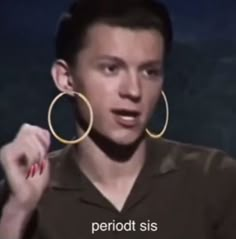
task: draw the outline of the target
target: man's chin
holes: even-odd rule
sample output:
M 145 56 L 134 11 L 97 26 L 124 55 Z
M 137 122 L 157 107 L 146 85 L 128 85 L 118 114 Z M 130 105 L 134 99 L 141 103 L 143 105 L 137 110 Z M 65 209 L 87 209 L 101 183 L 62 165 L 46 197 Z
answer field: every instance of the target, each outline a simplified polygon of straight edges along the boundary
M 91 139 L 93 139 L 96 144 L 103 148 L 109 147 L 112 148 L 116 145 L 119 146 L 123 147 L 124 146 L 125 148 L 132 145 L 137 143 L 138 142 L 142 139 L 144 134 L 141 130 L 117 129 L 110 130 L 108 131 L 104 130 L 103 132 L 94 128 L 93 128 L 90 134 Z
M 114 131 L 107 132 L 103 134 L 93 129 L 90 134 L 91 139 L 97 144 L 97 146 L 113 159 L 121 161 L 129 159 L 141 141 L 142 141 L 144 134 L 133 131 L 134 132 Z
M 118 145 L 123 146 L 128 146 L 134 144 L 141 139 L 142 135 L 139 133 L 140 134 L 134 133 L 133 134 L 119 135 L 113 135 L 110 137 L 109 137 L 112 142 Z

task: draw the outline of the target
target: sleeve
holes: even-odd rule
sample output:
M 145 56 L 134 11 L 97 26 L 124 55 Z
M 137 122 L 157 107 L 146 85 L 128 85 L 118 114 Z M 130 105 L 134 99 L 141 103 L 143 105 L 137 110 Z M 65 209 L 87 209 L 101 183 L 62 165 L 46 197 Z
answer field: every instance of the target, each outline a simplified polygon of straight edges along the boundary
M 216 152 L 214 159 L 210 165 L 206 180 L 207 198 L 208 205 L 210 209 L 210 216 L 212 223 L 213 221 L 214 234 L 217 239 L 236 239 L 236 160 L 232 158 L 223 152 Z

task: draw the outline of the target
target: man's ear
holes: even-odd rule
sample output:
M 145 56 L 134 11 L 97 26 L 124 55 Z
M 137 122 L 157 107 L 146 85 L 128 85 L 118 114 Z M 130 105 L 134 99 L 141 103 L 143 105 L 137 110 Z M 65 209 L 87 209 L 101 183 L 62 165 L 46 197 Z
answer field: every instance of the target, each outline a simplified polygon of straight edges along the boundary
M 57 87 L 58 90 L 62 92 L 68 92 L 73 91 L 74 87 L 73 86 L 73 81 L 69 66 L 68 65 L 64 60 L 56 60 L 52 66 L 51 70 L 51 74 L 56 87 Z

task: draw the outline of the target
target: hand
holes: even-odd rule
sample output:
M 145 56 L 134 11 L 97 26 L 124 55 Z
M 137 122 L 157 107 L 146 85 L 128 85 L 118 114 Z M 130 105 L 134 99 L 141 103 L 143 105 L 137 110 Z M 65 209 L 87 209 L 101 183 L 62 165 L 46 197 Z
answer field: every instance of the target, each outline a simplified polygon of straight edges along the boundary
M 14 140 L 0 149 L 0 162 L 6 175 L 7 180 L 10 188 L 10 194 L 9 201 L 13 203 L 16 208 L 21 210 L 30 211 L 35 209 L 41 197 L 49 182 L 49 171 L 48 152 L 50 145 L 50 134 L 48 131 L 36 126 L 33 126 L 25 123 L 20 129 Z

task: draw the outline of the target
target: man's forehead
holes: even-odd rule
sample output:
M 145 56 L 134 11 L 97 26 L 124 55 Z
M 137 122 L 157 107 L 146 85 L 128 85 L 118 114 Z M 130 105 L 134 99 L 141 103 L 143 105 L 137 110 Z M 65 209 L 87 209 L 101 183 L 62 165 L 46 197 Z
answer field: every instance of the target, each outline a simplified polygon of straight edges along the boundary
M 136 57 L 137 59 L 141 57 L 142 58 L 146 56 L 149 60 L 159 60 L 162 58 L 164 49 L 164 40 L 161 35 L 161 34 L 156 31 L 152 30 L 144 30 L 130 29 L 123 27 L 115 26 L 111 26 L 103 24 L 99 24 L 101 25 L 96 25 L 91 28 L 88 34 L 87 43 L 87 49 L 93 49 L 93 53 L 97 55 L 109 55 L 123 58 L 127 55 Z
M 98 35 L 104 37 L 106 37 L 109 33 L 110 36 L 118 36 L 116 35 L 122 36 L 122 35 L 139 37 L 152 38 L 162 38 L 162 36 L 161 32 L 156 29 L 152 28 L 142 28 L 140 27 L 136 28 L 124 27 L 126 26 L 113 25 L 106 23 L 101 22 L 94 24 L 89 27 L 87 32 L 89 37 L 89 35 Z M 107 35 L 100 35 L 100 33 L 106 33 Z

